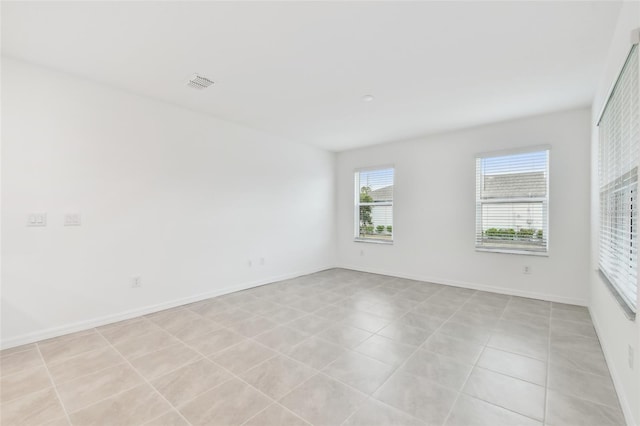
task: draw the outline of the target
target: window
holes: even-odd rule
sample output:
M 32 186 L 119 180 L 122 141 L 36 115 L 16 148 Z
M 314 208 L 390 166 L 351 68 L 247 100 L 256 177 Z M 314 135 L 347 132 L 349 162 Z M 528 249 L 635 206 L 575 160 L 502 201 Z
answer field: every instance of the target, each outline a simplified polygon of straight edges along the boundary
M 362 241 L 385 242 L 389 243 L 393 242 L 393 208 L 394 174 L 394 168 L 373 169 L 359 170 L 355 172 L 355 240 Z
M 530 254 L 547 252 L 548 240 L 548 179 L 549 149 L 541 149 L 510 154 L 492 154 L 476 157 L 476 249 L 481 250 Z
M 616 292 L 623 305 L 635 313 L 637 296 L 638 206 L 637 196 L 638 190 L 638 167 L 640 143 L 640 125 L 639 64 L 637 44 L 631 51 L 608 100 L 598 124 L 599 150 L 599 199 L 600 203 L 599 234 L 599 268 Z

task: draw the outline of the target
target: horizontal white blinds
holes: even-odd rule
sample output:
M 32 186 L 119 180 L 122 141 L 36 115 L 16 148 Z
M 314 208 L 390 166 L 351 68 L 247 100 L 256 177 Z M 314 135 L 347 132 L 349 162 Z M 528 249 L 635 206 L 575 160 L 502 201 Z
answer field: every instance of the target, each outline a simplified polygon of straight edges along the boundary
M 637 261 L 638 240 L 637 219 L 638 166 L 640 144 L 639 69 L 638 49 L 636 44 L 630 53 L 613 90 L 599 123 L 599 171 L 600 199 L 600 234 L 599 259 L 600 269 L 632 311 L 636 312 L 637 294 Z
M 394 168 L 384 168 L 381 169 L 355 171 L 355 217 L 356 221 L 355 228 L 355 237 L 359 239 L 370 240 L 391 241 L 393 234 L 393 204 L 394 182 Z
M 546 252 L 548 237 L 548 149 L 505 155 L 489 155 L 476 157 L 476 247 L 486 249 Z

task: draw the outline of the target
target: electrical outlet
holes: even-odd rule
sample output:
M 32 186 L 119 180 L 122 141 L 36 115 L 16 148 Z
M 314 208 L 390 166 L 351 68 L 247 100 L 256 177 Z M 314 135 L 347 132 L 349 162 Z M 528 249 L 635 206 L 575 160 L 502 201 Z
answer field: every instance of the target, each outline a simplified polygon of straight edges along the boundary
M 628 345 L 628 360 L 629 368 L 633 370 L 634 368 L 634 348 L 630 345 Z
M 263 257 L 261 258 L 260 259 L 260 265 L 263 266 L 265 265 L 265 258 Z
M 247 263 L 248 267 L 252 267 L 253 263 L 252 260 L 249 259 Z
M 364 254 L 365 254 L 363 249 L 361 249 L 360 252 L 360 256 L 364 256 Z
M 27 220 L 27 226 L 32 227 L 45 227 L 47 224 L 47 214 L 45 213 L 32 213 L 28 215 Z
M 531 267 L 529 266 L 524 266 L 523 269 L 523 274 L 531 274 Z
M 139 276 L 133 276 L 131 282 L 131 287 L 134 288 L 140 288 L 142 285 L 141 277 Z

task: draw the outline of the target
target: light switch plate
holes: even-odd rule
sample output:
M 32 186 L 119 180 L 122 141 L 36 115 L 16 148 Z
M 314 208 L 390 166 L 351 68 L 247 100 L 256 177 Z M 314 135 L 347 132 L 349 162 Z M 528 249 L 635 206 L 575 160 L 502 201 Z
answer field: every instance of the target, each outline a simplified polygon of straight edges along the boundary
M 81 215 L 78 213 L 66 213 L 64 217 L 64 226 L 80 226 L 81 224 Z
M 27 217 L 27 226 L 30 227 L 45 227 L 47 223 L 47 217 L 46 213 L 30 213 Z

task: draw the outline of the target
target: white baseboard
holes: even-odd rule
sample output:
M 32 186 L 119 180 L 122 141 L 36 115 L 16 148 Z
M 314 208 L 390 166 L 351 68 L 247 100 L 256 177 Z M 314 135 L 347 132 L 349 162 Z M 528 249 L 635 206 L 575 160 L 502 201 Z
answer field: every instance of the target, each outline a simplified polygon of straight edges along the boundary
M 409 279 L 446 285 L 509 295 L 555 302 L 583 306 L 588 306 L 587 300 L 571 298 L 543 293 L 517 290 L 507 288 L 469 282 L 459 281 L 434 277 L 422 276 L 392 272 L 370 268 L 347 265 L 341 265 L 336 267 L 358 271 Z
M 238 285 L 223 288 L 212 291 L 173 300 L 153 305 L 150 305 L 100 317 L 77 322 L 56 327 L 49 328 L 14 337 L 0 341 L 0 349 L 6 349 L 43 340 L 93 328 L 144 315 L 226 294 L 259 286 L 314 273 L 333 268 L 333 266 L 328 266 L 306 271 L 285 274 Z
M 633 419 L 633 416 L 630 404 L 624 391 L 624 388 L 620 378 L 620 374 L 616 368 L 615 364 L 612 360 L 612 355 L 610 354 L 609 345 L 604 337 L 604 333 L 601 333 L 601 329 L 596 316 L 595 317 L 589 308 L 590 315 L 604 355 L 605 360 L 611 376 L 618 398 L 620 405 L 626 421 L 627 425 L 631 426 L 636 424 Z
M 346 269 L 434 283 L 478 290 L 570 304 L 585 306 L 587 301 L 539 293 L 522 291 L 473 283 L 423 276 L 418 276 L 348 265 L 340 265 L 338 266 L 328 266 L 311 270 L 281 275 L 212 291 L 130 310 L 87 320 L 50 328 L 6 339 L 0 341 L 0 349 L 5 349 L 88 329 L 144 315 L 214 297 L 279 281 L 293 278 L 329 269 L 336 267 Z

